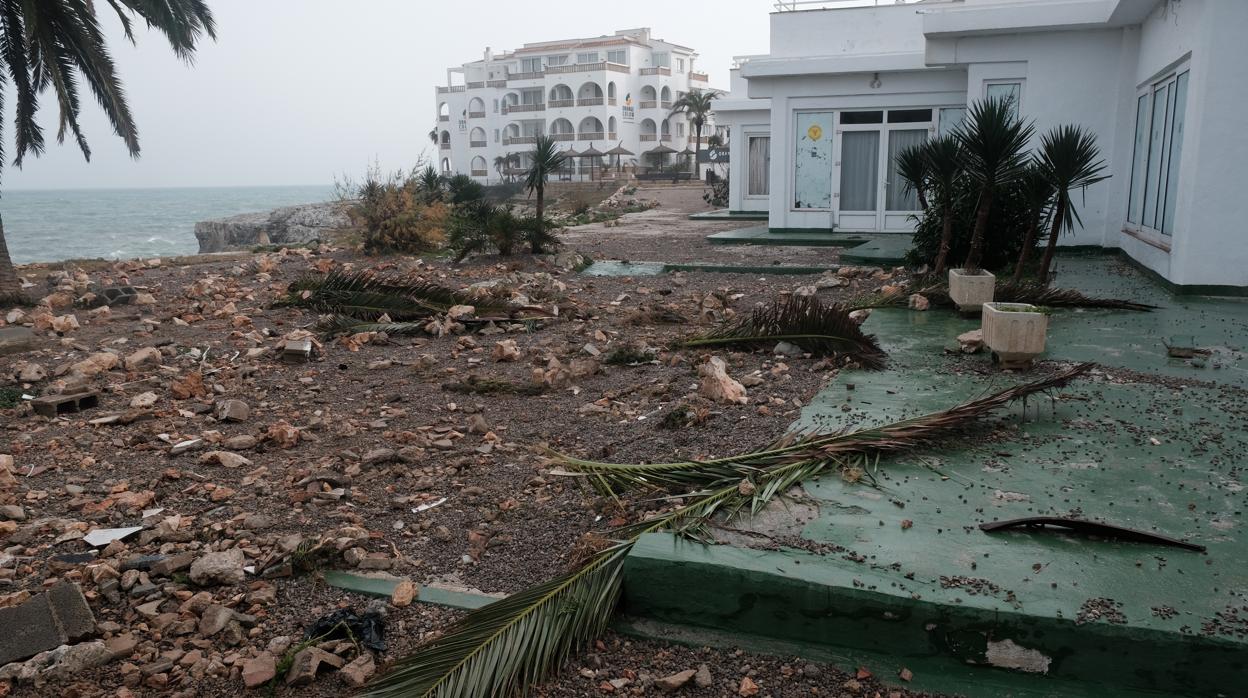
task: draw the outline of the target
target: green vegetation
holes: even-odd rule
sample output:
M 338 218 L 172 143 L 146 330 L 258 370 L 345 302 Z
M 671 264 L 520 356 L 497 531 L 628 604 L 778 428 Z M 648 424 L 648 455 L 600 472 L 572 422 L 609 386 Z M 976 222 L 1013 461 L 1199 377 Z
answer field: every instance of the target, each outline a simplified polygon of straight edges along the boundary
M 693 128 L 695 136 L 695 143 L 694 166 L 696 171 L 697 158 L 701 150 L 702 132 L 713 110 L 713 102 L 720 94 L 716 92 L 705 90 L 694 89 L 680 97 L 672 106 L 671 115 L 684 114 Z
M 558 143 L 548 136 L 543 135 L 537 137 L 535 148 L 529 153 L 531 164 L 525 183 L 527 190 L 536 196 L 536 210 L 535 217 L 537 221 L 538 233 L 530 242 L 530 249 L 535 254 L 543 253 L 546 239 L 541 233 L 545 233 L 545 187 L 550 175 L 558 171 L 563 165 L 566 158 L 559 150 Z
M 0 387 L 0 409 L 12 409 L 21 403 L 23 393 L 19 388 L 5 387 Z

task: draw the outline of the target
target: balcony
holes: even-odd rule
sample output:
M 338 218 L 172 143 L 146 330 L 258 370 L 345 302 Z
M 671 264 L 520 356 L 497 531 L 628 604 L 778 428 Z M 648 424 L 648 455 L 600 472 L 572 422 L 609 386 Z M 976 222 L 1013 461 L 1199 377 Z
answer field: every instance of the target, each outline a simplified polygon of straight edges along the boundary
M 625 73 L 631 72 L 629 66 L 605 61 L 600 61 L 593 63 L 584 63 L 568 64 L 556 66 L 547 66 L 545 70 L 545 74 L 563 74 L 581 72 L 603 71 L 604 70 Z
M 477 170 L 473 169 L 475 170 L 471 170 L 471 175 L 475 177 L 484 177 L 488 176 L 488 170 Z
M 652 109 L 657 108 L 658 104 L 657 101 L 640 101 L 637 106 L 641 109 Z
M 660 103 L 660 107 L 665 110 L 669 110 L 672 106 L 672 102 L 670 101 L 663 101 Z
M 576 103 L 574 99 L 572 100 L 549 100 L 547 104 L 551 108 L 558 108 L 573 107 Z
M 662 135 L 661 136 L 661 142 L 667 143 L 672 141 L 672 137 L 671 134 L 664 134 Z
M 657 141 L 658 136 L 655 134 L 641 134 L 639 138 L 641 142 L 653 142 Z
M 529 145 L 536 144 L 537 136 L 515 136 L 513 137 L 505 137 L 503 140 L 503 145 Z
M 469 144 L 471 148 L 484 148 L 488 146 L 487 141 L 470 141 Z
M 486 86 L 492 88 L 507 88 L 507 79 L 502 79 L 500 80 L 486 80 Z
M 468 118 L 473 119 L 486 118 L 486 112 L 468 112 Z
M 440 150 L 450 150 L 452 145 L 448 142 L 444 142 L 440 144 Z
M 508 75 L 507 80 L 509 82 L 513 81 L 539 79 L 545 76 L 545 71 L 533 71 L 531 72 L 523 72 Z
M 442 122 L 448 122 L 451 120 L 450 119 L 449 115 L 439 115 L 439 121 Z
M 456 86 L 438 86 L 436 89 L 439 94 L 466 92 L 466 86 L 462 85 Z
M 607 102 L 609 106 L 616 106 L 618 102 L 617 98 L 608 98 Z
M 544 111 L 546 107 L 544 103 L 538 103 L 534 104 L 504 105 L 502 112 L 503 114 L 527 112 L 531 112 Z
M 707 73 L 691 72 L 690 71 L 689 76 L 690 81 L 697 82 L 701 82 L 705 83 L 708 82 L 709 77 Z
M 603 140 L 605 136 L 604 132 L 583 132 L 578 135 L 577 140 L 584 141 L 592 141 Z
M 574 133 L 554 133 L 550 135 L 551 140 L 558 141 L 573 141 L 576 137 Z
M 598 106 L 602 106 L 604 103 L 604 99 L 600 97 L 595 98 L 588 98 L 578 99 L 576 104 L 581 107 Z
M 613 141 L 618 140 L 618 136 L 616 132 L 611 132 L 607 134 L 607 139 Z
M 467 82 L 464 86 L 468 89 L 481 89 L 485 87 L 485 83 L 479 81 L 477 82 Z
M 669 76 L 671 75 L 671 71 L 670 67 L 666 67 L 660 66 L 661 67 L 640 68 L 639 74 L 643 76 L 656 75 Z

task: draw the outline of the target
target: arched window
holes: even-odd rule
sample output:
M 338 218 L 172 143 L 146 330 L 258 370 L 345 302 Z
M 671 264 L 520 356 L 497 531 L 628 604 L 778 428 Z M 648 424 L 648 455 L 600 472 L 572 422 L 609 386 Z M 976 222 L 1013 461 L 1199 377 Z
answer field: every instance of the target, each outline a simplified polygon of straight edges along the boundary
M 613 139 L 617 138 L 617 120 L 615 116 L 610 116 L 608 122 L 608 131 L 607 138 Z
M 604 102 L 602 89 L 597 83 L 591 82 L 587 82 L 580 87 L 577 93 L 577 102 L 578 106 L 595 106 L 602 105 Z
M 617 90 L 616 83 L 612 81 L 608 85 L 607 96 L 609 100 L 617 100 Z
M 556 140 L 571 140 L 575 137 L 575 132 L 570 121 L 563 118 L 554 119 L 550 124 L 549 133 Z
M 484 177 L 488 176 L 488 165 L 484 157 L 480 156 L 475 156 L 471 162 L 471 175 L 475 177 Z
M 487 135 L 485 130 L 479 127 L 474 127 L 470 134 L 470 147 L 485 147 L 488 145 L 487 140 Z
M 653 141 L 657 140 L 657 126 L 654 120 L 647 118 L 641 122 L 640 129 L 640 141 Z
M 578 140 L 600 140 L 606 137 L 603 128 L 603 124 L 598 118 L 590 116 L 581 120 L 578 130 Z
M 671 91 L 669 87 L 665 86 L 662 89 L 660 97 L 663 107 L 666 108 L 670 107 L 671 101 Z
M 557 84 L 550 91 L 548 107 L 565 107 L 574 105 L 574 96 L 570 87 L 565 84 Z
M 446 130 L 442 130 L 439 136 L 439 142 L 443 148 L 450 148 L 450 133 Z
M 639 108 L 653 108 L 657 106 L 657 93 L 654 87 L 650 85 L 646 85 L 641 88 Z
M 469 118 L 481 118 L 485 116 L 486 108 L 485 102 L 480 97 L 474 97 L 469 101 L 468 114 Z
M 438 107 L 439 121 L 446 122 L 450 121 L 450 114 L 449 105 L 445 102 L 441 102 Z
M 449 158 L 443 158 L 441 162 L 441 170 L 443 174 L 450 174 L 451 170 L 451 166 Z

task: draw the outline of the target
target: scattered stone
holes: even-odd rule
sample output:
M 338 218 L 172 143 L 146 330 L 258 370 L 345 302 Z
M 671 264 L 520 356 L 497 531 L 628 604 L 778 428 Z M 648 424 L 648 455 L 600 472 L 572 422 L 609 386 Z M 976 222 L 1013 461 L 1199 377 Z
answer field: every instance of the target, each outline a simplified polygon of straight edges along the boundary
M 24 663 L 10 663 L 0 668 L 0 682 L 15 680 L 20 683 L 35 683 L 51 680 L 57 681 L 80 678 L 83 672 L 102 665 L 112 660 L 113 656 L 103 641 L 96 640 L 73 645 L 61 645 L 51 650 L 39 653 Z M 0 685 L 7 687 L 7 682 Z
M 208 553 L 195 560 L 191 566 L 189 576 L 191 581 L 201 586 L 224 585 L 240 584 L 245 581 L 245 557 L 243 551 L 236 547 L 226 551 Z
M 522 355 L 514 340 L 508 339 L 496 343 L 492 353 L 493 360 L 497 362 L 511 362 L 518 361 Z
M 286 675 L 285 684 L 293 686 L 300 686 L 312 683 L 315 679 L 317 672 L 323 663 L 335 668 L 341 668 L 344 663 L 340 657 L 315 647 L 307 647 L 295 654 L 290 668 Z
M 0 627 L 7 628 L 7 632 L 0 635 L 0 665 L 29 658 L 94 633 L 95 629 L 95 618 L 79 586 L 71 582 L 61 582 L 44 593 L 36 595 L 19 605 L 0 609 Z
M 24 521 L 27 517 L 25 509 L 19 505 L 4 505 L 0 507 L 0 519 L 11 521 Z
M 929 309 L 930 305 L 930 301 L 924 296 L 916 293 L 909 296 L 908 305 L 910 309 L 920 311 L 925 311 Z
M 759 686 L 749 677 L 747 676 L 742 678 L 738 690 L 738 695 L 746 698 L 757 695 L 759 691 Z
M 42 366 L 35 363 L 26 363 L 21 366 L 17 376 L 18 381 L 24 383 L 36 383 L 43 380 L 47 377 L 47 370 Z
M 982 329 L 976 329 L 959 335 L 957 338 L 961 352 L 967 354 L 974 354 L 980 352 L 984 346 L 984 341 Z
M 220 400 L 216 405 L 216 417 L 219 421 L 228 422 L 243 422 L 250 418 L 250 408 L 248 404 L 242 400 L 232 399 Z
M 0 327 L 0 356 L 25 352 L 33 349 L 35 341 L 35 334 L 30 328 L 22 327 Z
M 375 661 L 370 653 L 365 652 L 341 669 L 339 673 L 348 684 L 356 688 L 364 686 L 376 671 Z
M 224 606 L 214 604 L 206 608 L 201 615 L 198 627 L 199 634 L 205 637 L 211 637 L 223 630 L 234 617 L 234 611 Z
M 655 685 L 661 690 L 665 692 L 674 692 L 680 689 L 696 676 L 698 670 L 690 669 L 655 680 Z
M 714 401 L 737 404 L 746 404 L 748 399 L 745 387 L 728 375 L 726 363 L 720 357 L 712 357 L 705 362 L 698 366 L 699 384 L 699 394 Z
M 394 606 L 400 608 L 407 607 L 415 600 L 418 595 L 419 589 L 417 585 L 411 581 L 405 579 L 397 584 L 391 594 L 390 603 Z
M 695 685 L 700 688 L 708 688 L 712 686 L 713 682 L 713 677 L 707 664 L 701 664 L 698 668 L 694 678 Z
M 139 349 L 127 356 L 124 362 L 125 368 L 132 371 L 147 365 L 158 365 L 162 359 L 162 355 L 159 349 L 152 347 L 147 347 Z
M 850 319 L 859 325 L 863 324 L 869 317 L 871 315 L 872 309 L 868 308 L 851 311 L 849 314 Z
M 149 408 L 154 406 L 160 398 L 156 393 L 148 391 L 140 394 L 131 399 L 130 406 L 133 408 Z
M 261 686 L 272 680 L 276 675 L 276 663 L 274 655 L 267 652 L 262 652 L 255 657 L 245 660 L 242 667 L 242 677 L 246 688 L 253 689 Z
M 253 465 L 251 460 L 239 454 L 228 451 L 210 451 L 200 457 L 200 463 L 215 463 L 226 468 L 230 468 L 249 467 Z

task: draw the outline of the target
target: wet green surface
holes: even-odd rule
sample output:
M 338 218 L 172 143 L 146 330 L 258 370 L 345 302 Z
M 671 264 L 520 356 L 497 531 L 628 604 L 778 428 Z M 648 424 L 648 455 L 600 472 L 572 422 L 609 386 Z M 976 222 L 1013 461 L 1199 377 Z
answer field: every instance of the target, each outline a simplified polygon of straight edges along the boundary
M 692 220 L 758 220 L 765 221 L 769 219 L 769 214 L 765 211 L 731 211 L 727 209 L 721 209 L 719 210 L 691 214 L 687 217 Z
M 796 230 L 778 231 L 770 228 L 766 225 L 760 225 L 735 229 L 707 235 L 707 241 L 713 244 L 740 245 L 803 246 L 855 247 L 878 237 L 870 234 L 840 233 L 813 230 L 809 231 Z
M 661 620 L 709 625 L 824 645 L 840 645 L 910 657 L 984 663 L 984 642 L 1007 638 L 1050 659 L 1050 676 L 1182 693 L 1211 694 L 1234 685 L 1248 661 L 1248 545 L 1242 516 L 1246 501 L 1240 474 L 1248 453 L 1248 362 L 1242 350 L 1248 337 L 1248 301 L 1173 296 L 1112 257 L 1062 258 L 1059 286 L 1165 306 L 1154 312 L 1053 310 L 1046 359 L 1099 362 L 1097 373 L 1060 393 L 1058 399 L 1036 398 L 997 421 L 997 428 L 944 448 L 882 461 L 866 469 L 876 488 L 832 474 L 804 484 L 819 512 L 799 528 L 802 551 L 695 546 L 655 537 L 639 548 L 637 566 L 650 580 L 664 569 L 676 570 L 697 593 L 629 592 L 630 603 Z M 797 427 L 836 430 L 886 422 L 937 410 L 1028 378 L 995 370 L 987 355 L 946 354 L 958 334 L 980 324 L 947 311 L 876 310 L 863 328 L 877 335 L 891 358 L 885 372 L 844 372 L 807 407 Z M 982 533 L 979 523 L 1035 515 L 1076 516 L 1155 532 L 1207 545 L 1207 553 L 1047 532 Z M 1211 354 L 1193 361 L 1168 359 L 1163 339 L 1187 334 Z M 786 592 L 769 598 L 765 590 L 782 588 Z M 685 617 L 679 608 L 703 608 Z

